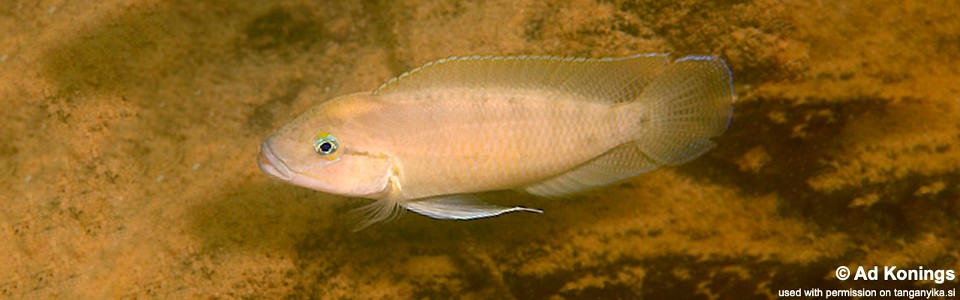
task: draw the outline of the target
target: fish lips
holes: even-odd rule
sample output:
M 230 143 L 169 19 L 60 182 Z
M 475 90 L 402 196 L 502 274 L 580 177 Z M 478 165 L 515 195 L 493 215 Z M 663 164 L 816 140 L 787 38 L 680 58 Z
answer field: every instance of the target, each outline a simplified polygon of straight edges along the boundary
M 284 181 L 291 181 L 293 178 L 293 173 L 289 167 L 274 154 L 270 146 L 269 141 L 266 141 L 261 145 L 260 154 L 257 158 L 258 166 L 262 172 Z

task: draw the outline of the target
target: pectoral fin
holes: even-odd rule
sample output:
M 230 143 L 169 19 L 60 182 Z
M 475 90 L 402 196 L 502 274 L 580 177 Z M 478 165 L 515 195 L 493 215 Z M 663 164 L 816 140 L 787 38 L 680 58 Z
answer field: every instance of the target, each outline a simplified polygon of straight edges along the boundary
M 417 213 L 438 219 L 467 220 L 481 218 L 492 217 L 507 213 L 522 211 L 538 213 L 542 213 L 542 210 L 520 207 L 504 207 L 486 203 L 468 195 L 449 195 L 410 201 L 402 204 L 406 208 Z

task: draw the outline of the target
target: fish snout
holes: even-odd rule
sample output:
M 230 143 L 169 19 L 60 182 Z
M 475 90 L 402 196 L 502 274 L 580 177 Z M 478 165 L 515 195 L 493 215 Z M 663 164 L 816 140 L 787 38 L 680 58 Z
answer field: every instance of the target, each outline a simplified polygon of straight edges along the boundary
M 257 158 L 257 162 L 259 167 L 262 172 L 282 180 L 289 181 L 292 176 L 291 172 L 287 166 L 274 155 L 268 141 L 265 141 L 261 146 L 260 153 Z

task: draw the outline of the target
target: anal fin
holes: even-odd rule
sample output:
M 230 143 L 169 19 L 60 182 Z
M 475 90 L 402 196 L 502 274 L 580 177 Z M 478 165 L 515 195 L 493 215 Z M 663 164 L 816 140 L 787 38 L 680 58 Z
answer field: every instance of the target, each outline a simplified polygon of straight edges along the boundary
M 536 195 L 550 197 L 560 197 L 591 189 L 635 176 L 639 174 L 651 171 L 661 166 L 642 152 L 635 142 L 628 142 L 612 149 L 602 155 L 582 164 L 567 172 L 545 181 L 522 188 L 527 192 Z
M 508 213 L 521 211 L 538 213 L 542 213 L 542 210 L 520 207 L 504 207 L 486 203 L 470 195 L 448 195 L 411 201 L 401 204 L 406 208 L 414 212 L 430 217 L 438 219 L 467 220 L 497 216 Z

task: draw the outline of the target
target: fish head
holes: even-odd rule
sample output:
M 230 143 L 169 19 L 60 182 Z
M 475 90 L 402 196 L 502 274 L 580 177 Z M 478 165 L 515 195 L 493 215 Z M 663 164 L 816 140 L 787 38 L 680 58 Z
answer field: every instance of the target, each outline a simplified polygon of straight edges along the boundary
M 332 194 L 354 197 L 376 198 L 390 190 L 389 179 L 393 165 L 392 158 L 379 148 L 375 130 L 365 120 L 379 108 L 378 104 L 371 100 L 370 94 L 352 94 L 329 100 L 310 109 L 269 136 L 261 145 L 258 165 L 263 172 L 288 183 Z

